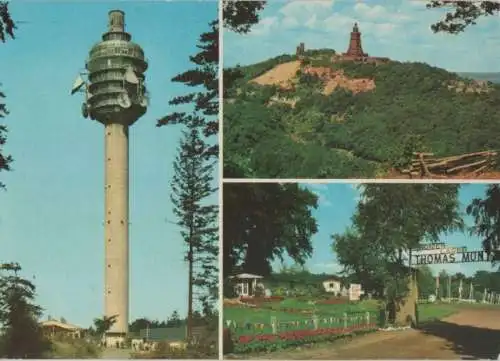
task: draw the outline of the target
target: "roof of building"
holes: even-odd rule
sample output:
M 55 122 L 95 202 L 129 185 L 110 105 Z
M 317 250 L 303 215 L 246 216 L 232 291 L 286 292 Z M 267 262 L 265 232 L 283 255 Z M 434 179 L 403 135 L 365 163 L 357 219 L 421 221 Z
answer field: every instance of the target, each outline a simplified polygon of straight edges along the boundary
M 333 278 L 329 278 L 324 280 L 323 279 L 323 283 L 340 283 L 342 282 L 338 279 Z
M 142 339 L 146 339 L 150 341 L 164 341 L 171 342 L 184 341 L 186 338 L 186 324 L 178 327 L 155 328 L 149 329 L 141 329 L 137 337 Z M 192 333 L 193 337 L 201 337 L 206 330 L 206 326 L 193 326 Z
M 43 321 L 40 323 L 41 327 L 56 327 L 64 329 L 70 331 L 74 331 L 80 330 L 84 329 L 78 326 L 66 323 L 61 322 L 56 320 L 45 320 L 47 321 Z
M 157 328 L 147 329 L 142 329 L 139 333 L 139 337 L 147 339 L 151 341 L 165 341 L 172 342 L 185 340 L 186 336 L 186 325 L 176 327 Z
M 232 276 L 230 276 L 230 278 L 247 279 L 260 279 L 264 278 L 263 276 L 246 273 L 241 273 L 243 274 L 239 274 Z

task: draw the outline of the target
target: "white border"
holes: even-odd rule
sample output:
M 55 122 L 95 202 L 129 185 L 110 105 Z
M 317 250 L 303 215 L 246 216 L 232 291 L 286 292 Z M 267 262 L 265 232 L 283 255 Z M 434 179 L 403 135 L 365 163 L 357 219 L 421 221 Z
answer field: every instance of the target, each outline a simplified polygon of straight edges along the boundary
M 224 178 L 222 183 L 278 183 L 282 184 L 287 183 L 314 184 L 334 184 L 338 183 L 343 184 L 363 184 L 367 183 L 408 184 L 428 184 L 432 183 L 439 184 L 495 184 L 500 183 L 500 179 L 380 179 L 376 178 L 370 179 L 344 178 L 346 179 L 331 179 L 327 178 L 323 179 L 295 178 L 274 178 L 276 179 L 268 178 L 255 179 L 249 178 L 250 179 L 238 178 Z

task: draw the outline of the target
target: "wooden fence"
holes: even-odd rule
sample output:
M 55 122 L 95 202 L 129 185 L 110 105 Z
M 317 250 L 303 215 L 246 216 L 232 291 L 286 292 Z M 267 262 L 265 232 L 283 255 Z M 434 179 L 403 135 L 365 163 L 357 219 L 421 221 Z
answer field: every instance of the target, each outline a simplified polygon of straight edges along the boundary
M 433 153 L 413 153 L 414 157 L 409 168 L 402 170 L 401 172 L 410 176 L 410 178 L 418 177 L 435 178 L 446 178 L 450 176 L 462 174 L 473 175 L 478 175 L 495 167 L 498 155 L 496 151 L 484 151 L 446 157 L 435 157 Z

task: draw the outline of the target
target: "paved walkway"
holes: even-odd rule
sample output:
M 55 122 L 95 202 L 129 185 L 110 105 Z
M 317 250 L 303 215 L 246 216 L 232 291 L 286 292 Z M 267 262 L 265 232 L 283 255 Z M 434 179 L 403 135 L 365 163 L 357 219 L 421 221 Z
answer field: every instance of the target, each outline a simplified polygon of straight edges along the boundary
M 132 349 L 128 349 L 110 348 L 105 348 L 102 353 L 100 358 L 103 359 L 130 359 L 131 357 Z

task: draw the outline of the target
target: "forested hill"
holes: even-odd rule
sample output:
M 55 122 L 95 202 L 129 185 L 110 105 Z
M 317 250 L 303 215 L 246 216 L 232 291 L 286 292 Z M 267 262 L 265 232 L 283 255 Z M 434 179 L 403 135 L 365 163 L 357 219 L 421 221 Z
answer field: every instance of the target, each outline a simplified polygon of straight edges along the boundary
M 469 73 L 458 73 L 460 76 L 472 79 L 489 81 L 495 83 L 499 83 L 500 85 L 500 73 L 487 73 L 475 72 L 471 72 Z
M 408 163 L 413 151 L 432 151 L 437 157 L 485 150 L 500 149 L 500 85 L 485 81 L 478 81 L 438 68 L 422 63 L 390 62 L 386 64 L 332 63 L 331 58 L 334 50 L 307 51 L 304 62 L 300 63 L 295 56 L 283 55 L 254 65 L 238 68 L 243 75 L 227 93 L 224 105 L 224 171 L 226 177 L 294 178 L 363 177 L 383 176 L 389 169 L 400 167 Z

